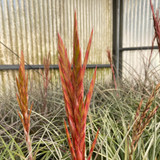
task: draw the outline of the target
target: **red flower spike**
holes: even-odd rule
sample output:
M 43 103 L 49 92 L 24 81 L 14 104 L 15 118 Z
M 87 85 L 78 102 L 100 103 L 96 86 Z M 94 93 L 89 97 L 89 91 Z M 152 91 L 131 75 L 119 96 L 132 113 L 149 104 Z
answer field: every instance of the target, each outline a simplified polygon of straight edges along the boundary
M 77 21 L 76 14 L 75 12 L 74 19 L 74 31 L 73 58 L 71 63 L 70 64 L 69 59 L 67 55 L 67 51 L 60 36 L 58 35 L 58 41 L 59 63 L 59 69 L 62 86 L 65 104 L 65 107 L 69 125 L 70 130 L 72 139 L 72 144 L 70 138 L 68 129 L 67 129 L 66 124 L 65 122 L 65 127 L 68 141 L 70 149 L 72 155 L 72 159 L 81 160 L 85 160 L 85 143 L 86 125 L 86 121 L 89 105 L 92 95 L 95 82 L 96 74 L 96 68 L 95 70 L 92 81 L 91 82 L 88 94 L 87 94 L 85 102 L 83 102 L 84 96 L 84 91 L 83 80 L 86 67 L 92 40 L 93 30 L 92 30 L 90 38 L 88 44 L 85 57 L 83 66 L 82 67 L 81 56 L 81 52 L 78 35 L 77 26 Z M 96 140 L 93 143 L 89 157 L 90 156 L 91 157 Z M 74 64 L 73 65 L 73 69 L 71 69 L 71 64 Z M 97 140 L 98 132 L 97 134 L 96 138 Z
M 133 126 L 132 133 L 131 149 L 129 154 L 130 160 L 132 157 L 132 155 L 136 149 L 138 144 L 138 142 L 146 127 L 148 125 L 155 114 L 157 112 L 158 106 L 157 106 L 152 109 L 150 109 L 153 102 L 160 88 L 160 83 L 158 84 L 157 84 L 155 88 L 152 92 L 151 96 L 149 97 L 148 101 L 142 111 L 141 112 L 142 104 L 143 100 L 141 100 L 138 107 L 135 115 L 135 119 L 136 121 Z
M 30 139 L 29 133 L 30 129 L 30 117 L 32 109 L 33 103 L 32 104 L 29 111 L 28 110 L 28 76 L 25 76 L 25 72 L 24 57 L 23 52 L 21 52 L 21 56 L 19 69 L 19 73 L 18 78 L 16 78 L 17 87 L 18 91 L 18 94 L 16 94 L 18 103 L 20 108 L 21 114 L 17 111 L 21 121 L 23 125 L 24 131 L 26 142 L 26 144 L 28 149 L 29 155 L 29 159 L 31 160 L 33 159 L 32 154 L 32 145 Z
M 107 50 L 107 56 L 110 64 L 113 77 L 115 88 L 116 90 L 117 88 L 116 77 L 115 76 L 114 67 L 112 61 L 111 54 L 110 50 Z M 118 95 L 118 94 L 117 93 L 117 95 Z
M 154 37 L 152 41 L 152 46 L 151 53 L 149 58 L 149 62 L 148 66 L 152 65 L 151 64 L 151 58 L 152 58 L 154 43 L 156 39 L 157 41 L 159 52 L 160 55 L 160 21 L 159 12 L 158 8 L 155 14 L 154 12 L 154 8 L 152 2 L 152 0 L 150 0 L 150 4 L 153 17 L 154 27 L 155 33 Z

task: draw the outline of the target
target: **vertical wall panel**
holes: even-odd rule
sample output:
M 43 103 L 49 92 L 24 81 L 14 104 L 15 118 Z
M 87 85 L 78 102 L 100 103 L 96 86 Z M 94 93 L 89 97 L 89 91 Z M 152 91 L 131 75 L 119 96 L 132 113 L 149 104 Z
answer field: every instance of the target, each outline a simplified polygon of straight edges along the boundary
M 25 60 L 28 64 L 34 65 L 43 64 L 43 59 L 50 51 L 51 57 L 51 64 L 58 64 L 57 53 L 57 33 L 59 33 L 64 41 L 66 47 L 69 55 L 69 59 L 72 60 L 73 48 L 73 35 L 74 15 L 74 11 L 77 11 L 78 27 L 79 35 L 82 52 L 82 59 L 84 56 L 89 38 L 92 28 L 94 28 L 93 40 L 92 43 L 91 52 L 89 58 L 89 64 L 104 64 L 108 63 L 106 52 L 107 46 L 110 50 L 112 47 L 112 0 L 41 0 L 0 0 L 0 41 L 2 42 L 12 50 L 19 56 L 22 50 L 24 52 Z M 0 83 L 1 87 L 9 93 L 9 88 L 14 88 L 15 80 L 15 75 L 17 75 L 17 71 L 4 71 L 0 73 Z M 11 64 L 9 65 L 19 64 L 19 58 L 8 50 L 2 45 L 0 43 L 0 65 L 4 65 Z M 111 79 L 111 75 L 109 73 L 109 69 L 98 69 L 97 80 L 100 82 L 107 82 L 108 78 Z M 59 81 L 59 76 L 58 71 L 51 70 L 52 77 L 52 81 L 56 83 Z M 28 71 L 29 76 L 32 80 L 37 79 L 38 75 L 36 71 Z M 87 75 L 88 79 L 91 79 L 93 71 L 88 69 Z M 38 78 L 42 81 L 41 77 Z
M 152 42 L 154 35 L 153 21 L 152 14 L 150 7 L 150 0 L 124 0 L 123 21 L 123 48 L 128 47 L 152 46 Z M 145 75 L 145 69 L 149 62 L 149 58 L 151 51 L 149 50 L 142 50 L 144 51 L 138 50 L 140 51 L 127 51 L 123 52 L 123 58 L 122 62 L 123 70 L 122 72 L 124 77 L 131 78 L 129 79 L 137 78 L 139 78 L 138 77 L 143 79 Z M 148 72 L 152 72 L 156 69 L 157 70 L 157 74 L 160 74 L 158 67 L 160 63 L 160 58 L 158 53 L 158 49 L 153 52 L 152 64 L 148 70 Z M 155 12 L 160 6 L 160 1 L 158 0 L 152 0 L 152 2 L 154 6 Z M 156 42 L 155 45 L 157 45 Z

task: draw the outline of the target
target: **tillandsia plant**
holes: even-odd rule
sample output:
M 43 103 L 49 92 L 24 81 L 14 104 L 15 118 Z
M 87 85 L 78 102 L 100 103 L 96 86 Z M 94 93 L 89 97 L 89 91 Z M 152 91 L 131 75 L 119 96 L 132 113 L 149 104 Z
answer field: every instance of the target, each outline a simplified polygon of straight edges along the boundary
M 45 59 L 44 57 L 43 64 L 44 62 L 44 72 L 42 73 L 41 74 L 43 78 L 43 89 L 41 91 L 42 98 L 43 102 L 42 113 L 43 114 L 47 113 L 47 101 L 48 89 L 51 78 L 49 74 L 50 64 L 51 59 L 50 52 Z
M 152 109 L 150 109 L 152 104 L 154 100 L 156 95 L 158 92 L 160 88 L 160 83 L 158 84 L 157 84 L 146 104 L 144 109 L 143 109 L 142 113 L 140 113 L 142 105 L 143 100 L 141 100 L 137 109 L 135 117 L 135 122 L 133 126 L 132 137 L 131 147 L 130 156 L 130 160 L 132 160 L 132 157 L 137 147 L 138 142 L 142 134 L 146 127 L 150 122 L 151 120 L 154 116 L 157 111 L 157 110 L 159 106 L 157 106 Z
M 59 63 L 59 67 L 60 75 L 62 86 L 64 96 L 65 106 L 67 116 L 70 130 L 72 139 L 70 137 L 66 122 L 64 119 L 64 121 L 66 133 L 70 150 L 72 157 L 73 160 L 85 160 L 85 144 L 86 124 L 87 115 L 88 111 L 90 102 L 92 95 L 95 82 L 96 74 L 96 68 L 89 88 L 89 91 L 86 97 L 85 101 L 83 101 L 84 97 L 84 90 L 83 81 L 87 63 L 88 58 L 92 40 L 93 30 L 92 30 L 90 38 L 88 44 L 84 60 L 83 66 L 82 67 L 81 56 L 81 52 L 78 35 L 77 26 L 76 12 L 75 11 L 74 20 L 74 35 L 73 54 L 73 58 L 72 65 L 73 63 L 73 67 L 72 69 L 71 64 L 67 55 L 67 51 L 60 36 L 58 35 L 58 41 Z M 91 157 L 95 146 L 98 135 L 99 130 L 98 130 L 94 140 L 93 142 L 88 156 L 88 160 L 90 160 Z
M 23 52 L 21 52 L 21 56 L 19 69 L 19 73 L 18 78 L 16 78 L 17 85 L 18 91 L 17 95 L 16 93 L 18 103 L 20 108 L 21 114 L 18 110 L 18 114 L 20 118 L 23 125 L 25 137 L 27 147 L 29 154 L 29 156 L 28 156 L 30 160 L 33 160 L 32 155 L 32 146 L 29 134 L 30 130 L 30 117 L 32 109 L 33 103 L 32 104 L 29 110 L 28 109 L 28 74 L 26 77 L 25 73 L 24 58 Z
M 111 68 L 113 78 L 115 87 L 115 89 L 117 89 L 117 85 L 115 75 L 114 69 L 111 56 L 111 53 L 109 49 L 107 49 L 107 55 Z

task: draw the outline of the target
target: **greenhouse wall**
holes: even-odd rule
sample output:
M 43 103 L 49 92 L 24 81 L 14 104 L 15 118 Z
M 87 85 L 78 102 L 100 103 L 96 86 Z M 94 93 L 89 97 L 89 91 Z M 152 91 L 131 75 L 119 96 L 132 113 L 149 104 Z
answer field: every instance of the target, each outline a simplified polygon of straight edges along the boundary
M 84 55 L 92 28 L 94 29 L 93 39 L 88 64 L 108 64 L 108 61 L 106 53 L 106 48 L 112 50 L 112 0 L 59 0 L 20 0 L 0 0 L 0 65 L 19 65 L 19 57 L 22 50 L 24 54 L 26 64 L 35 65 L 43 65 L 43 60 L 50 51 L 51 57 L 51 65 L 55 65 L 58 64 L 57 41 L 57 34 L 58 32 L 64 41 L 70 60 L 72 59 L 73 39 L 73 30 L 74 12 L 77 11 L 78 26 L 81 49 L 82 49 L 82 59 Z M 0 85 L 1 93 L 7 94 L 15 91 L 15 78 L 18 72 L 17 70 L 4 70 L 0 72 Z M 110 68 L 98 69 L 97 78 L 97 82 L 106 83 L 111 79 Z M 30 80 L 32 84 L 41 82 L 42 78 L 39 74 L 40 70 L 27 70 Z M 52 84 L 59 83 L 59 75 L 58 70 L 50 70 Z M 87 72 L 86 79 L 90 80 L 94 69 L 88 69 Z
M 146 77 L 146 73 L 147 71 L 151 79 L 152 79 L 156 78 L 154 72 L 160 73 L 160 68 L 160 56 L 158 50 L 158 49 L 153 50 L 152 59 L 151 57 L 151 62 L 149 62 L 149 58 L 151 54 L 151 49 L 142 49 L 136 50 L 136 47 L 140 47 L 144 48 L 151 47 L 154 36 L 154 27 L 152 14 L 150 4 L 150 0 L 123 0 L 123 25 L 122 36 L 123 34 L 122 43 L 122 48 L 133 48 L 122 52 L 122 73 L 123 77 L 124 77 L 131 80 L 140 79 L 140 77 L 143 81 Z M 154 8 L 155 14 L 157 9 L 159 9 L 160 5 L 160 1 L 158 0 L 152 0 L 152 1 Z M 153 46 L 157 46 L 156 40 Z M 151 65 L 148 64 L 151 63 Z

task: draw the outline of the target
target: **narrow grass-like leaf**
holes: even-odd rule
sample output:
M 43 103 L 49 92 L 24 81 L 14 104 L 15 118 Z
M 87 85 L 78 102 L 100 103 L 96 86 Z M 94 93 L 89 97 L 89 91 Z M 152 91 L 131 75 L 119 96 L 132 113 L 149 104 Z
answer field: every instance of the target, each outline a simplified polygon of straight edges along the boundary
M 9 154 L 11 159 L 14 160 L 15 160 L 14 157 L 11 152 L 9 148 L 10 145 L 5 143 L 5 142 L 1 136 L 0 137 L 0 138 L 6 149 L 6 150 Z M 5 152 L 4 151 L 4 153 L 5 153 Z

